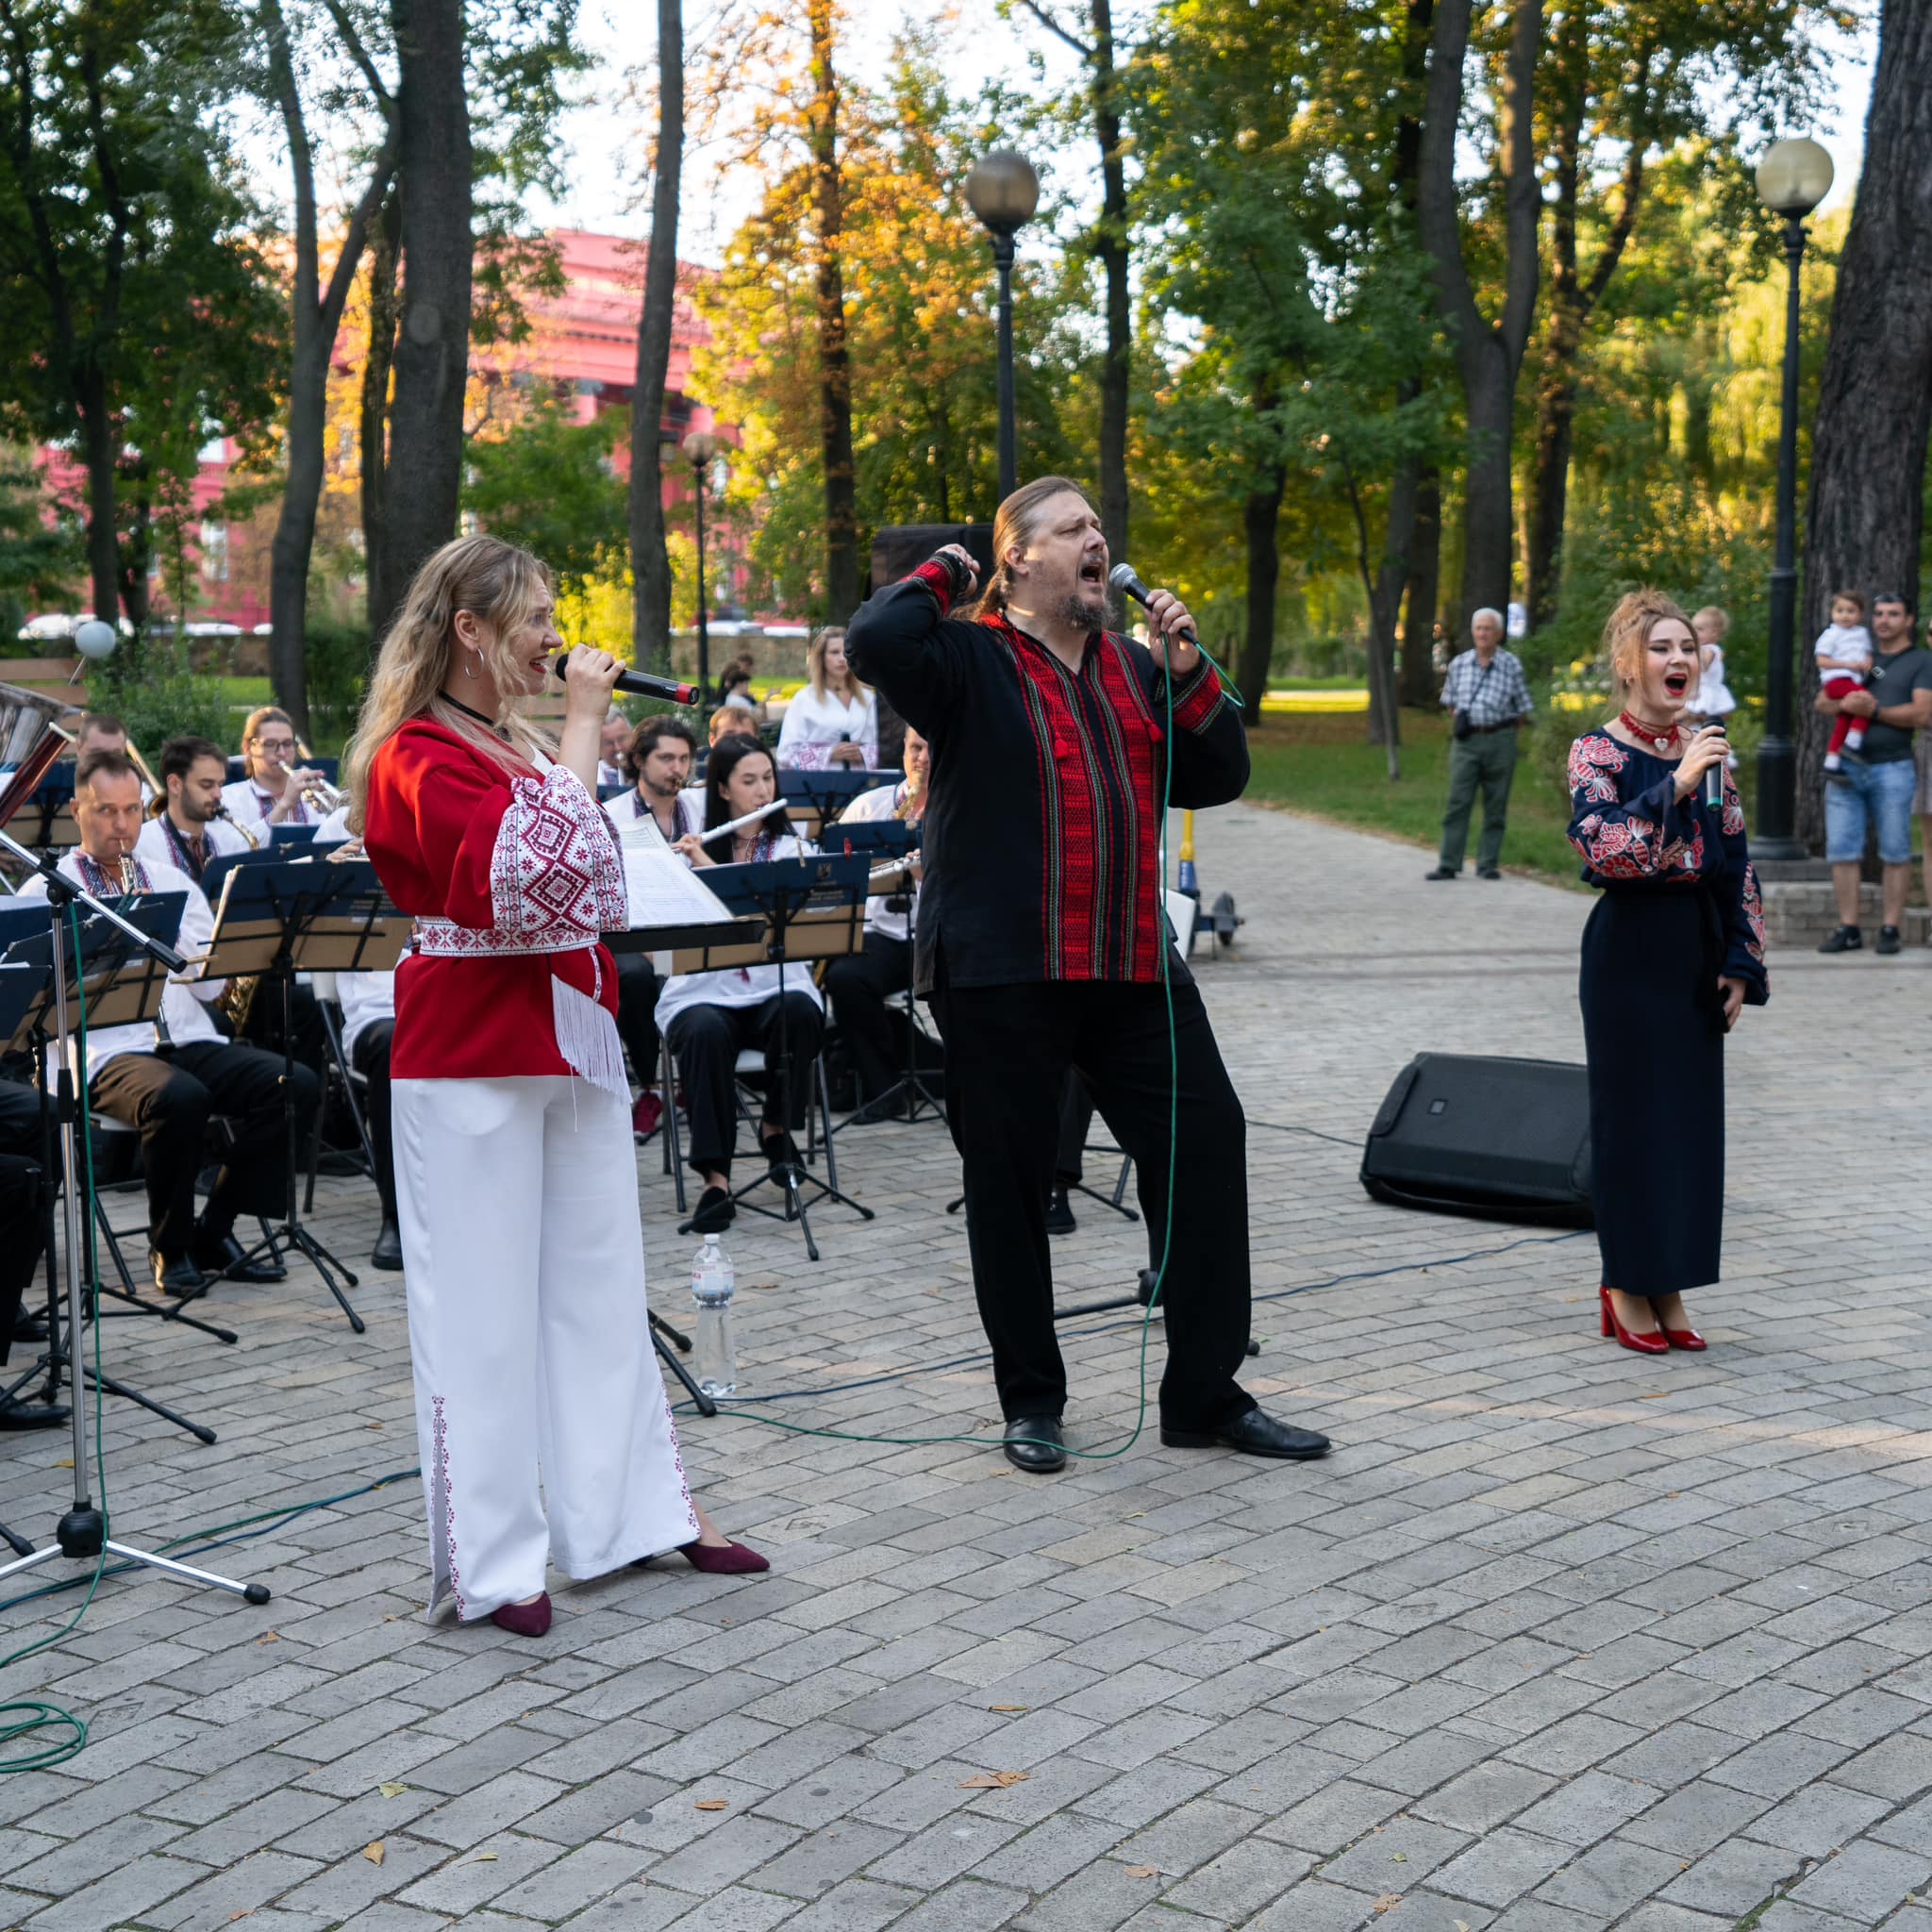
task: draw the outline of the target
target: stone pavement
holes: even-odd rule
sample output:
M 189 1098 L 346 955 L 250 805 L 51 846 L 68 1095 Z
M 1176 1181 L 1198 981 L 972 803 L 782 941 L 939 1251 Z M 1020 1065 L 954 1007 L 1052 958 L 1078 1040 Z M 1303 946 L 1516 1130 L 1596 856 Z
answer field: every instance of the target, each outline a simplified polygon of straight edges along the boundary
M 1591 1932 L 1932 1931 L 1932 1441 L 1925 1425 L 1929 959 L 1777 958 L 1771 1008 L 1747 1013 L 1733 1044 L 1729 1278 L 1696 1300 L 1710 1354 L 1640 1359 L 1595 1339 L 1591 1241 L 1379 1208 L 1356 1182 L 1358 1138 L 1393 1073 L 1421 1045 L 1581 1057 L 1573 976 L 1585 895 L 1525 881 L 1424 886 L 1424 852 L 1238 807 L 1203 823 L 1202 875 L 1247 916 L 1238 958 L 1201 970 L 1252 1123 L 1258 1392 L 1340 1446 L 1313 1468 L 1132 1444 L 1140 1329 L 1117 1315 L 1069 1324 L 1075 1442 L 1117 1455 L 1031 1480 L 999 1459 L 943 1131 L 893 1125 L 845 1136 L 843 1174 L 880 1219 L 820 1214 L 821 1266 L 769 1223 L 733 1232 L 750 1390 L 807 1391 L 758 1411 L 804 1425 L 972 1441 L 901 1447 L 775 1432 L 745 1410 L 683 1427 L 687 1464 L 723 1523 L 773 1555 L 764 1579 L 701 1578 L 678 1561 L 558 1589 L 558 1624 L 541 1642 L 421 1621 L 425 1541 L 412 1481 L 306 1515 L 207 1560 L 275 1590 L 264 1610 L 159 1580 L 109 1576 L 76 1629 L 0 1676 L 0 1697 L 43 1692 L 88 1717 L 89 1747 L 58 1770 L 0 1778 L 0 1924 L 53 1932 L 579 1927 L 588 1932 L 956 1932 L 1253 1927 L 1255 1932 Z M 416 1459 L 399 1280 L 364 1275 L 358 1340 L 310 1279 L 213 1297 L 239 1346 L 125 1320 L 108 1324 L 109 1365 L 219 1429 L 212 1448 L 117 1400 L 105 1420 L 116 1529 L 144 1544 L 409 1470 Z M 1145 1237 L 1091 1201 L 1056 1254 L 1069 1302 L 1130 1286 Z M 0 1437 L 0 1515 L 43 1541 L 62 1503 L 64 1437 Z M 640 1159 L 657 1303 L 675 1314 L 688 1260 L 653 1148 Z M 375 1231 L 366 1188 L 325 1183 L 322 1232 L 359 1255 Z M 8 1608 L 8 1642 L 55 1632 L 79 1593 Z

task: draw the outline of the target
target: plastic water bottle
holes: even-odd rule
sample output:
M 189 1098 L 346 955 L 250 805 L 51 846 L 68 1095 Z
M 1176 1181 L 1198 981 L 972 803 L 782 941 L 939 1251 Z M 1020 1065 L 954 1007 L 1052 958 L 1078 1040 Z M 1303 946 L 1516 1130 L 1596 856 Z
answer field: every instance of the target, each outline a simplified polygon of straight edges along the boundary
M 733 1314 L 736 1272 L 717 1234 L 708 1235 L 693 1260 L 691 1282 L 696 1315 L 693 1341 L 693 1374 L 699 1388 L 713 1399 L 731 1396 L 736 1389 L 736 1362 Z

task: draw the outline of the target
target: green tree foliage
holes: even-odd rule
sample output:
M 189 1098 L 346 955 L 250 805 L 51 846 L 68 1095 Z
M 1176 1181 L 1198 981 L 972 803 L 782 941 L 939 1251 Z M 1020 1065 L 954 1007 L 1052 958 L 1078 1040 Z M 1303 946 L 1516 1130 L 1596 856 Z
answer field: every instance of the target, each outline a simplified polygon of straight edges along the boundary
M 218 425 L 246 440 L 272 418 L 284 318 L 273 270 L 258 239 L 258 213 L 231 149 L 225 102 L 241 31 L 232 8 L 198 0 L 0 0 L 0 433 L 69 450 L 79 469 L 95 609 L 147 621 L 150 568 L 168 553 L 183 558 L 199 450 Z
M 473 437 L 468 446 L 462 505 L 488 531 L 525 547 L 548 562 L 564 594 L 580 593 L 591 581 L 609 575 L 621 564 L 625 549 L 626 488 L 611 456 L 625 425 L 622 412 L 611 409 L 579 422 L 568 398 L 553 392 L 539 393 L 500 435 Z
M 990 520 L 996 497 L 993 277 L 984 232 L 964 204 L 964 179 L 983 147 L 984 107 L 960 101 L 947 87 L 934 43 L 911 35 L 898 45 L 885 93 L 875 98 L 841 81 L 844 239 L 841 264 L 848 321 L 860 549 L 882 524 Z M 742 437 L 732 469 L 731 508 L 753 527 L 748 551 L 758 578 L 755 593 L 800 609 L 823 609 L 823 483 L 815 271 L 808 211 L 814 182 L 805 164 L 788 166 L 769 182 L 761 207 L 732 239 L 722 273 L 697 292 L 712 336 L 695 369 L 700 391 Z M 1024 471 L 1086 471 L 1091 444 L 1071 426 L 1085 423 L 1093 351 L 1077 320 L 1089 297 L 1084 264 L 1023 262 L 1016 272 L 1018 426 Z
M 60 603 L 83 558 L 78 528 L 72 518 L 57 516 L 31 449 L 0 443 L 0 646 L 9 642 L 35 608 Z

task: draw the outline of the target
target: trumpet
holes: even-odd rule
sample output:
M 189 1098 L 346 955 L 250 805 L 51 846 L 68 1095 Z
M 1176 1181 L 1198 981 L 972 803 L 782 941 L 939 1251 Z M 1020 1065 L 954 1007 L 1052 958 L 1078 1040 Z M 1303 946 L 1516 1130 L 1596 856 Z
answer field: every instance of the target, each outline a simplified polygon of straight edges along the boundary
M 341 789 L 318 775 L 303 788 L 302 796 L 305 802 L 325 816 L 340 808 L 346 802 L 346 794 Z

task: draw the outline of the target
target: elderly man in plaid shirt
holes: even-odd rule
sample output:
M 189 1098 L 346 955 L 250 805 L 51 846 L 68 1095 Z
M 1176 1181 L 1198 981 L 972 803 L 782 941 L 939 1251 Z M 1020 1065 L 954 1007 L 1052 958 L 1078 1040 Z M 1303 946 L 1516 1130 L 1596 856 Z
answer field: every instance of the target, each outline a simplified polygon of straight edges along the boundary
M 1470 819 L 1478 785 L 1483 796 L 1484 819 L 1475 869 L 1483 879 L 1497 879 L 1509 793 L 1517 757 L 1517 725 L 1531 714 L 1533 706 L 1520 659 L 1500 645 L 1506 626 L 1500 612 L 1487 607 L 1474 611 L 1471 625 L 1474 646 L 1452 659 L 1441 699 L 1453 715 L 1449 792 L 1438 867 L 1424 876 L 1432 880 L 1454 879 L 1461 873 Z

